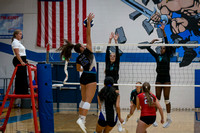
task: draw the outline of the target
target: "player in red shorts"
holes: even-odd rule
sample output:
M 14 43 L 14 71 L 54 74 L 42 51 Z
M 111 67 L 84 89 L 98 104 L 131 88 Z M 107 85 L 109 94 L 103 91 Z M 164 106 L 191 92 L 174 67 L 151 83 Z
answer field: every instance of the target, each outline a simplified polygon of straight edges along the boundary
M 145 82 L 142 86 L 143 93 L 139 94 L 137 97 L 136 101 L 136 105 L 138 110 L 141 109 L 141 114 L 140 119 L 137 126 L 136 133 L 144 133 L 148 132 L 145 130 L 152 125 L 155 122 L 156 118 L 156 107 L 159 111 L 161 116 L 161 122 L 163 125 L 164 121 L 163 111 L 155 95 L 150 92 L 150 84 L 147 82 Z

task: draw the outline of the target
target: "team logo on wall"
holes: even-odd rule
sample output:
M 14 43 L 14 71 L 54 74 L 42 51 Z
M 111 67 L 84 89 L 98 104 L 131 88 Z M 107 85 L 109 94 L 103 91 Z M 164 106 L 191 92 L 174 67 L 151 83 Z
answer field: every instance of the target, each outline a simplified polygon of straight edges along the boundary
M 184 2 L 184 0 L 152 0 L 158 10 L 155 8 L 152 10 L 148 8 L 148 6 L 149 0 L 142 0 L 142 4 L 133 0 L 122 0 L 122 3 L 123 2 L 134 9 L 135 11 L 129 14 L 129 18 L 133 20 L 137 19 L 139 16 L 143 15 L 147 17 L 142 23 L 143 27 L 149 36 L 153 32 L 155 28 L 156 30 L 159 38 L 163 38 L 162 32 L 161 32 L 159 27 L 164 24 L 165 26 L 165 30 L 169 43 L 174 44 L 200 44 L 200 2 L 197 0 L 187 0 L 187 2 Z M 187 66 L 193 61 L 199 61 L 200 53 L 199 55 L 200 48 L 198 47 L 179 47 L 175 49 L 179 55 L 179 59 L 181 62 L 179 66 L 182 67 Z M 153 26 L 152 24 L 153 21 Z

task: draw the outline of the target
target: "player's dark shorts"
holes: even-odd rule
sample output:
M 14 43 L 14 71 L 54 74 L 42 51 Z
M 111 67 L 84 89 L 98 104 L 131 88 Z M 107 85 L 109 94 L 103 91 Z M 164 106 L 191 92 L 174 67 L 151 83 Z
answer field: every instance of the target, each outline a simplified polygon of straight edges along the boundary
M 96 82 L 96 73 L 89 73 L 83 72 L 80 78 L 80 83 L 84 85 L 86 85 L 90 83 Z
M 116 121 L 112 120 L 114 121 L 105 121 L 105 119 L 102 113 L 100 112 L 98 123 L 100 126 L 104 127 L 108 126 L 113 127 L 116 125 L 118 117 L 116 115 Z
M 131 100 L 136 107 L 136 99 L 132 100 Z
M 170 75 L 160 75 L 158 74 L 156 78 L 156 82 L 159 82 L 163 84 L 169 82 L 170 82 Z
M 156 116 L 141 116 L 140 119 L 142 121 L 148 125 L 153 124 L 155 122 L 156 118 Z

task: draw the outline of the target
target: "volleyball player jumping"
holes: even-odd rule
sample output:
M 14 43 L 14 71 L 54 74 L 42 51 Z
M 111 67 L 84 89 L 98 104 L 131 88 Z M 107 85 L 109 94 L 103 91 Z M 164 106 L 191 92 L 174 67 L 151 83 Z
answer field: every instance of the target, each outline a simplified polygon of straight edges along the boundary
M 115 46 L 115 54 L 114 52 L 110 52 L 110 46 L 107 46 L 106 53 L 106 68 L 105 73 L 106 77 L 109 76 L 110 76 L 114 79 L 114 83 L 117 83 L 119 78 L 119 69 L 120 61 L 119 50 L 118 46 Z M 117 44 L 117 40 L 119 36 L 120 35 L 115 35 L 113 32 L 110 35 L 108 44 L 109 43 L 110 45 L 112 40 L 114 37 L 115 43 L 116 44 Z M 119 90 L 118 86 L 114 86 L 116 90 L 116 92 L 120 93 L 119 92 Z
M 96 90 L 96 62 L 95 57 L 92 51 L 92 47 L 91 34 L 90 35 L 91 29 L 91 22 L 94 17 L 94 13 L 90 13 L 87 19 L 87 42 L 86 49 L 84 45 L 77 43 L 79 44 L 74 45 L 72 44 L 68 41 L 66 41 L 66 45 L 61 46 L 58 50 L 62 51 L 61 52 L 61 56 L 65 58 L 65 60 L 69 61 L 69 57 L 70 59 L 72 53 L 71 51 L 74 47 L 74 50 L 78 53 L 80 53 L 76 60 L 76 65 L 77 71 L 82 72 L 83 72 L 80 78 L 81 92 L 82 99 L 79 105 L 79 119 L 76 121 L 84 133 L 86 133 L 86 126 L 85 128 L 86 116 L 87 115 L 89 108 L 90 110 L 90 105 L 95 94 Z

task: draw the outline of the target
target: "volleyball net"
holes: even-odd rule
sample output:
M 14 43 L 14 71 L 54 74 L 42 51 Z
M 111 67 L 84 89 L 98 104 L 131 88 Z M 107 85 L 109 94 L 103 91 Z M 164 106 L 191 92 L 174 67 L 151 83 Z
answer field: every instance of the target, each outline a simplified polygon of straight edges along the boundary
M 200 85 L 200 75 L 198 75 L 200 68 L 200 44 L 165 44 L 160 43 L 156 44 L 93 44 L 93 50 L 98 66 L 98 79 L 97 84 L 99 87 L 99 91 L 103 86 L 103 82 L 105 78 L 105 54 L 107 46 L 110 46 L 110 52 L 115 52 L 115 46 L 119 47 L 120 58 L 119 77 L 118 83 L 114 85 L 119 86 L 121 97 L 121 101 L 127 101 L 122 104 L 122 108 L 129 108 L 129 103 L 130 99 L 129 99 L 131 91 L 135 88 L 136 82 L 140 81 L 140 82 L 144 83 L 145 82 L 149 82 L 151 86 L 151 90 L 154 94 L 155 90 L 155 86 L 170 86 L 171 88 L 170 98 L 174 101 L 177 101 L 177 106 L 175 102 L 175 104 L 171 106 L 178 107 L 181 105 L 182 108 L 188 107 L 191 108 L 194 106 L 195 88 L 199 89 Z M 149 47 L 158 54 L 160 54 L 162 46 L 169 47 L 173 47 L 175 50 L 174 54 L 170 58 L 170 69 L 171 85 L 155 84 L 157 74 L 156 70 L 157 64 L 155 59 L 149 52 L 146 48 Z M 66 85 L 80 85 L 80 82 L 72 82 L 68 81 L 63 83 Z M 69 78 L 74 75 L 68 74 Z M 187 106 L 183 106 L 186 102 Z M 191 106 L 187 105 L 191 104 Z

